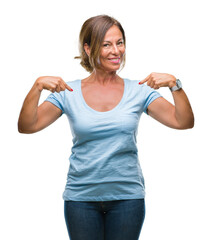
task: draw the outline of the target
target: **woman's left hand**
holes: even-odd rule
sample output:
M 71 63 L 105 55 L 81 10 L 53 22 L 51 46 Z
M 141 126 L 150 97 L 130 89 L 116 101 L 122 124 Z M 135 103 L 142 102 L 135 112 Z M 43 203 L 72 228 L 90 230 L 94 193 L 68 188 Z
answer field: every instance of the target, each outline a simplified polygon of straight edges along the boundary
M 176 85 L 176 79 L 173 75 L 165 73 L 160 73 L 152 72 L 151 74 L 147 76 L 144 80 L 140 81 L 139 84 L 143 84 L 143 83 L 147 82 L 147 85 L 151 87 L 151 88 L 158 89 L 161 87 L 168 87 L 170 88 Z

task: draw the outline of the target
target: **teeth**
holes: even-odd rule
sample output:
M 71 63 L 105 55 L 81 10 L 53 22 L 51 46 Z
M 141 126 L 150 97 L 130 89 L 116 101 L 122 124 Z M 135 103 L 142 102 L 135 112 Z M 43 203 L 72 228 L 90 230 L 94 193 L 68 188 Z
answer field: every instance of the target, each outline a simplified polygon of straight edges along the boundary
M 111 62 L 116 64 L 120 64 L 120 58 L 112 58 L 114 59 L 109 59 L 110 62 L 111 60 Z

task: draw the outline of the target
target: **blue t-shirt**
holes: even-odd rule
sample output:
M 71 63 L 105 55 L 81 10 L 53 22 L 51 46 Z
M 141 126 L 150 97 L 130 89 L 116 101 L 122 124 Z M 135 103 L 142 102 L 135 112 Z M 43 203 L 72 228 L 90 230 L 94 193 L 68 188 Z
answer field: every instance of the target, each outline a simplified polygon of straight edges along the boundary
M 146 111 L 149 104 L 157 98 L 162 96 L 158 92 L 146 85 L 139 85 L 139 80 L 134 80 L 124 79 L 124 92 L 121 100 L 116 107 L 109 111 L 103 112 L 96 111 L 87 105 L 82 94 L 81 87 L 81 80 L 70 81 L 66 83 L 73 89 L 73 92 L 66 90 L 59 93 L 51 93 L 46 100 L 52 103 L 59 108 L 67 115 L 73 137 L 72 141 L 73 143 L 70 158 L 70 163 L 65 190 L 63 196 L 63 200 L 84 201 L 107 201 L 129 199 L 141 199 L 145 197 L 145 188 L 143 176 L 139 161 L 136 136 L 139 122 L 141 114 Z

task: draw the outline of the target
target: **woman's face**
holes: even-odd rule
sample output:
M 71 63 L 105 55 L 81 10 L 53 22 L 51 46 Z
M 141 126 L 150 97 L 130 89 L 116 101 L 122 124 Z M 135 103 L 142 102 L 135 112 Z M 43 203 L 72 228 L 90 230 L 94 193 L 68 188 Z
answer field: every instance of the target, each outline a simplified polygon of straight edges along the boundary
M 101 47 L 99 59 L 101 64 L 101 68 L 102 68 L 106 71 L 115 71 L 119 69 L 123 60 L 124 52 L 125 54 L 125 46 L 123 37 L 122 33 L 116 25 L 113 25 L 106 33 Z

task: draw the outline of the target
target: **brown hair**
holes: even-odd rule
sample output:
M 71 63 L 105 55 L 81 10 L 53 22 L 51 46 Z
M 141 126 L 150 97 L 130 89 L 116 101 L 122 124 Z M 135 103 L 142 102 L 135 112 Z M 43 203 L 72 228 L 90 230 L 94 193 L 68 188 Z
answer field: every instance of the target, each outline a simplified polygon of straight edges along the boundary
M 87 71 L 91 73 L 92 72 L 94 68 L 98 68 L 99 65 L 98 60 L 100 52 L 101 45 L 104 39 L 104 37 L 109 28 L 115 25 L 119 28 L 122 33 L 124 42 L 125 45 L 126 43 L 125 33 L 120 23 L 115 19 L 114 18 L 107 15 L 97 15 L 99 16 L 92 17 L 86 20 L 82 26 L 79 37 L 79 48 L 80 56 L 74 58 L 77 59 L 81 59 L 80 63 Z M 90 55 L 88 56 L 85 51 L 84 48 L 85 43 L 87 43 L 90 48 Z M 122 66 L 123 69 L 125 62 L 125 54 L 124 56 Z

